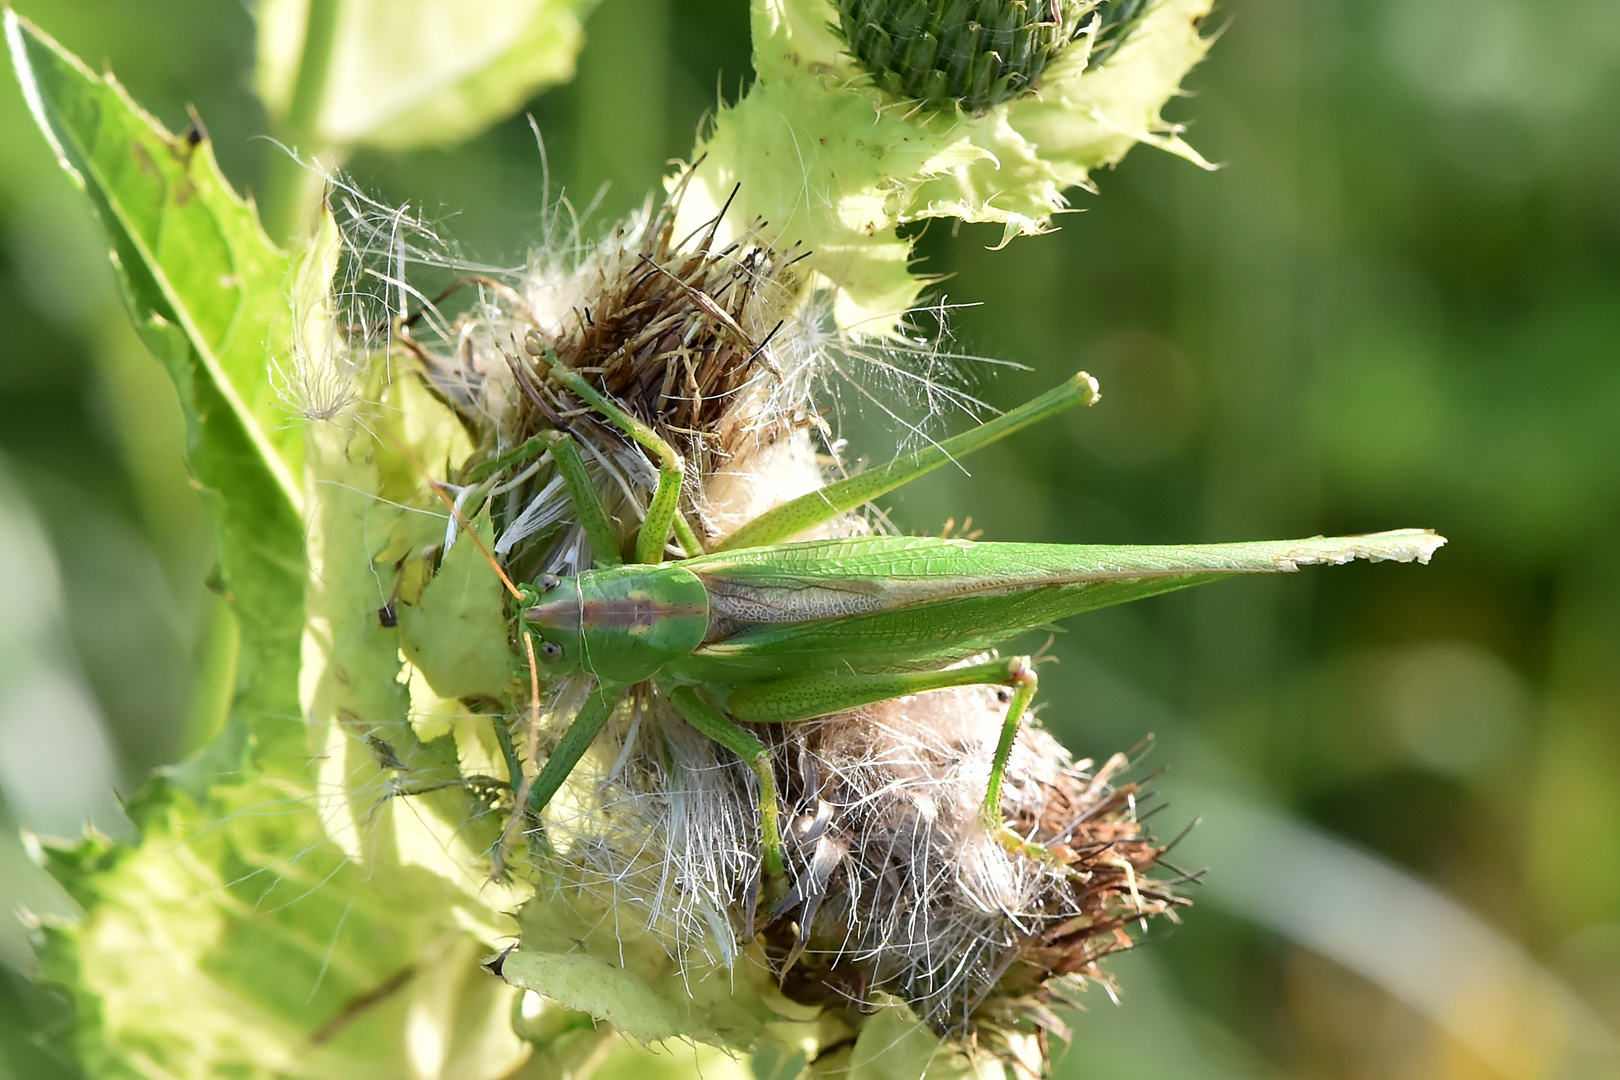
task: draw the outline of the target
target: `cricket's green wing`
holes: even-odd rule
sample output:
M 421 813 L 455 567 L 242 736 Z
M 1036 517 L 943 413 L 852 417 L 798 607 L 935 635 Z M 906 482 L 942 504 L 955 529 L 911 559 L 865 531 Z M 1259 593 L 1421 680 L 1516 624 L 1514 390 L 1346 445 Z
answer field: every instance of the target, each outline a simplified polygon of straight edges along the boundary
M 706 644 L 668 669 L 674 678 L 714 685 L 747 683 L 796 673 L 901 670 L 936 666 L 983 652 L 1022 632 L 1071 615 L 1238 574 L 1294 571 L 1303 565 L 1344 563 L 1356 559 L 1426 562 L 1445 539 L 1427 530 L 1403 530 L 1358 536 L 1228 544 L 1153 546 L 1112 546 L 981 543 L 933 538 L 881 537 L 826 540 L 706 555 L 679 564 L 700 578 L 709 595 L 711 618 Z

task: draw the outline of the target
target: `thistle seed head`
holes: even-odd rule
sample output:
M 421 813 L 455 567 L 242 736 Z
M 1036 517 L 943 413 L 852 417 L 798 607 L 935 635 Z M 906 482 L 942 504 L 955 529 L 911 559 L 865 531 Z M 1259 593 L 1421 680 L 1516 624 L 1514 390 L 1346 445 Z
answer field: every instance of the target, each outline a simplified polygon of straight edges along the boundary
M 1118 781 L 1129 762 L 1119 754 L 1100 768 L 1073 760 L 1050 735 L 1028 723 L 1017 738 L 1005 780 L 1002 809 L 1006 824 L 1050 853 L 1045 862 L 1007 851 L 984 826 L 979 812 L 1006 701 L 992 688 L 970 687 L 900 699 L 789 731 L 777 751 L 787 765 L 786 803 L 797 810 L 789 830 L 793 885 L 763 935 L 786 992 L 797 1000 L 870 1010 L 882 993 L 899 996 L 939 1032 L 961 1038 L 988 1038 L 1022 1029 L 1063 1030 L 1046 1002 L 1103 975 L 1096 961 L 1130 944 L 1129 927 L 1182 904 L 1164 883 L 1149 877 L 1162 850 L 1136 821 L 1137 786 Z
M 514 282 L 480 279 L 481 303 L 456 321 L 451 333 L 456 349 L 418 349 L 428 378 L 473 434 L 475 449 L 452 482 L 499 477 L 489 508 L 497 531 L 496 552 L 519 577 L 590 566 L 565 493 L 552 469 L 495 466 L 539 434 L 567 429 L 579 443 L 622 539 L 634 532 L 658 479 L 643 451 L 573 394 L 547 378 L 546 367 L 554 361 L 578 373 L 677 449 L 691 478 L 706 478 L 785 441 L 812 421 L 806 403 L 817 341 L 792 319 L 805 291 L 794 270 L 797 252 L 778 253 L 749 233 L 720 249 L 712 247 L 713 229 L 694 237 L 675 237 L 673 211 L 669 208 L 630 219 L 574 263 L 544 253 Z M 710 514 L 700 481 L 683 490 L 682 510 L 706 538 L 722 527 Z
M 691 982 L 733 979 L 736 964 L 762 965 L 790 1000 L 841 1011 L 857 1029 L 860 1014 L 896 997 L 948 1039 L 1014 1060 L 1033 1034 L 1063 1031 L 1048 1002 L 1102 976 L 1097 960 L 1132 941 L 1127 929 L 1180 903 L 1150 875 L 1160 850 L 1136 823 L 1134 785 L 1119 782 L 1123 757 L 1098 768 L 1075 761 L 1026 717 L 1002 789 L 1005 822 L 1050 854 L 1044 860 L 1011 853 L 986 829 L 980 811 L 1007 703 L 995 689 L 970 687 L 905 698 L 810 722 L 756 728 L 773 752 L 790 862 L 783 890 L 762 906 L 757 777 L 732 753 L 690 727 L 650 681 L 630 689 L 540 819 L 517 816 L 497 855 L 521 863 L 529 832 L 535 882 L 608 906 L 596 922 L 610 936 L 633 922 Z M 719 248 L 712 229 L 677 237 L 672 207 L 636 218 L 571 260 L 543 253 L 519 274 L 463 273 L 477 299 L 455 318 L 435 309 L 394 314 L 395 352 L 408 354 L 472 442 L 443 485 L 468 515 L 487 513 L 493 554 L 516 581 L 590 568 L 593 556 L 544 440 L 549 432 L 570 432 L 623 540 L 638 526 L 658 477 L 644 450 L 546 373 L 551 363 L 566 365 L 671 444 L 686 462 L 681 505 L 704 543 L 825 480 L 815 440 L 833 449 L 814 397 L 851 364 L 863 363 L 953 397 L 928 372 L 942 358 L 928 349 L 877 352 L 826 333 L 796 269 L 796 253 L 773 251 L 756 229 Z M 594 687 L 578 673 L 549 679 L 531 703 L 526 674 L 503 691 L 509 794 L 551 755 Z M 848 536 L 877 526 L 855 515 L 826 523 L 824 533 Z M 871 376 L 847 380 L 875 397 Z

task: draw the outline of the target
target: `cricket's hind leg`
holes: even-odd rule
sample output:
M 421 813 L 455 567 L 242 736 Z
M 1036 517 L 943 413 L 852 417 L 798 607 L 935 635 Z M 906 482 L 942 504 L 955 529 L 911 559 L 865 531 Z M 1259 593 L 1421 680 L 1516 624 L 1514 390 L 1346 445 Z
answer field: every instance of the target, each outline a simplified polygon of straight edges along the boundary
M 1032 860 L 1072 878 L 1077 876 L 1073 869 L 1046 846 L 1025 838 L 1007 824 L 1001 808 L 1001 793 L 1006 771 L 1023 715 L 1033 701 L 1038 685 L 1032 657 L 1022 656 L 1005 661 L 1004 685 L 1011 691 L 1006 715 L 994 757 L 985 799 L 981 809 L 983 824 L 1009 852 Z
M 1006 661 L 1005 681 L 1001 684 L 1012 690 L 993 761 L 985 798 L 981 811 L 981 820 L 985 826 L 1009 852 L 1048 864 L 1056 864 L 1055 858 L 1047 848 L 1024 838 L 1007 824 L 1001 809 L 1001 793 L 1006 770 L 1023 715 L 1031 704 L 1038 686 L 1038 680 L 1031 657 L 1023 656 Z

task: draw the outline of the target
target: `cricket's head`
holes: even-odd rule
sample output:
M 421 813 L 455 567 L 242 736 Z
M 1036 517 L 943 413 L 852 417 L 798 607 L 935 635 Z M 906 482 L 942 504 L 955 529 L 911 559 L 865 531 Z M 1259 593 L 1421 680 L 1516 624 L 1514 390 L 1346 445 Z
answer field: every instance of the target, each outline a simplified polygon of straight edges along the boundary
M 582 597 L 578 578 L 544 574 L 537 579 L 534 587 L 538 593 L 538 600 L 522 612 L 523 621 L 535 631 L 538 638 L 536 656 L 543 677 L 560 677 L 579 670 L 584 657 L 582 626 Z

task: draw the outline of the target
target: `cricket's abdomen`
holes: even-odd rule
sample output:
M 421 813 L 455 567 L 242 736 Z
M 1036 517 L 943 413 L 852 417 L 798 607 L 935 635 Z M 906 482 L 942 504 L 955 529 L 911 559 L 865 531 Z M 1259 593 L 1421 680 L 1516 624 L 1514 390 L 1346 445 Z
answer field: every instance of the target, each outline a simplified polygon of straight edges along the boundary
M 580 576 L 579 623 L 582 629 L 583 667 L 605 680 L 628 685 L 649 678 L 672 659 L 690 653 L 701 644 L 709 624 L 709 604 L 704 586 L 693 574 L 676 566 L 629 565 L 587 572 Z
M 703 644 L 669 673 L 692 682 L 736 686 L 796 675 L 906 671 L 940 666 L 991 649 L 1022 633 L 1080 613 L 1240 574 L 1288 572 L 1305 565 L 1342 563 L 1353 559 L 1425 561 L 1445 539 L 1425 530 L 1398 530 L 1359 536 L 1237 543 L 1141 546 L 981 543 L 935 538 L 880 537 L 806 542 L 704 555 L 683 562 L 709 590 L 711 614 Z

